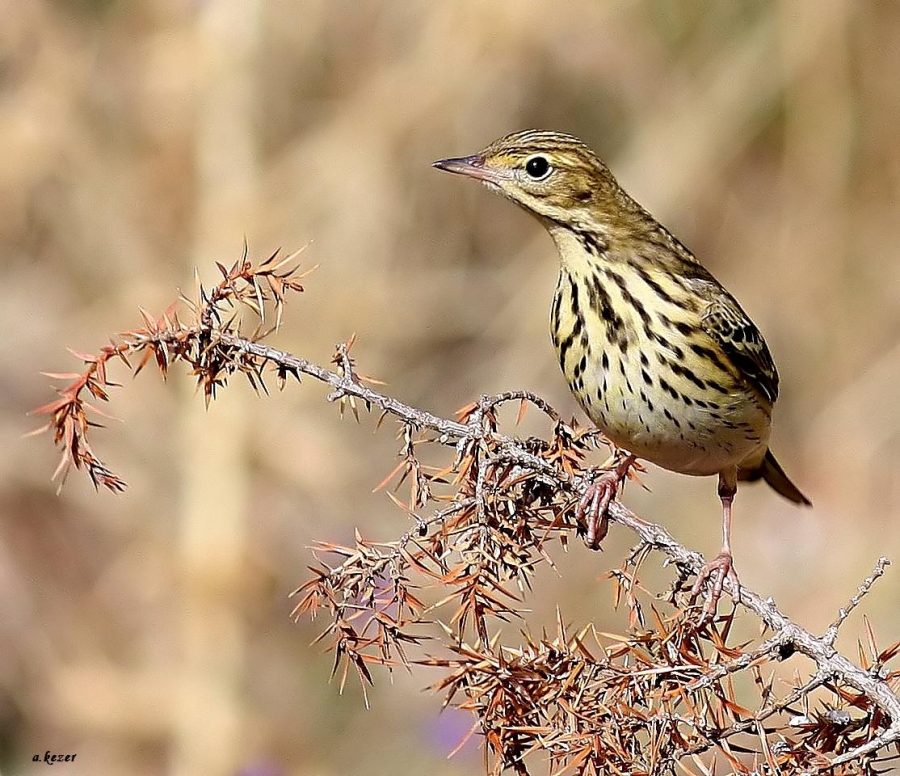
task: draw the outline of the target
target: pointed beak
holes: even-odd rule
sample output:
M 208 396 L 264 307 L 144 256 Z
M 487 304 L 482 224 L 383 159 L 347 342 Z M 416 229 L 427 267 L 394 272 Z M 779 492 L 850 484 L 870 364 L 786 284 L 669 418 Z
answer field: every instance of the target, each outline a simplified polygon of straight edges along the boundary
M 450 158 L 433 162 L 432 166 L 441 170 L 470 177 L 475 179 L 492 183 L 497 183 L 500 177 L 497 172 L 486 167 L 484 157 L 476 155 L 466 157 Z

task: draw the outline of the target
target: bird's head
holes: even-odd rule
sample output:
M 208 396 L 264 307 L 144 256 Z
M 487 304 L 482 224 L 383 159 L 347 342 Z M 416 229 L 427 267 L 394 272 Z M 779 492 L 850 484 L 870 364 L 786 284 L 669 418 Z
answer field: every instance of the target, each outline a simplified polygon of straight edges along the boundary
M 513 201 L 551 227 L 555 225 L 580 228 L 609 228 L 617 216 L 627 209 L 631 201 L 618 185 L 608 167 L 584 143 L 574 136 L 553 131 L 527 130 L 508 135 L 494 142 L 475 155 L 441 160 L 433 163 L 436 168 L 474 178 Z

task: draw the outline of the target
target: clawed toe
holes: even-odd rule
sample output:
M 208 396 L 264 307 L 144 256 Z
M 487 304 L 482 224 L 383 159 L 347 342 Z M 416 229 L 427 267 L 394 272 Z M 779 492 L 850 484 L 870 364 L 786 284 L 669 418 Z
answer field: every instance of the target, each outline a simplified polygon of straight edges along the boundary
M 609 505 L 616 493 L 619 478 L 613 473 L 604 473 L 587 486 L 579 502 L 576 512 L 577 522 L 586 521 L 586 535 L 585 542 L 590 549 L 599 549 L 600 544 L 608 532 L 609 519 L 608 514 Z
M 714 614 L 724 588 L 725 580 L 730 579 L 735 588 L 733 597 L 736 603 L 740 602 L 741 585 L 733 564 L 733 559 L 730 552 L 724 550 L 703 566 L 690 592 L 690 600 L 692 605 L 701 593 L 705 584 L 708 585 L 704 610 L 704 616 L 708 617 Z
M 576 510 L 576 520 L 580 524 L 583 520 L 586 524 L 585 544 L 591 549 L 599 549 L 600 544 L 608 531 L 609 517 L 608 512 L 610 504 L 615 497 L 621 484 L 628 475 L 629 469 L 635 462 L 635 457 L 628 453 L 612 468 L 602 471 L 593 478 L 586 487 Z

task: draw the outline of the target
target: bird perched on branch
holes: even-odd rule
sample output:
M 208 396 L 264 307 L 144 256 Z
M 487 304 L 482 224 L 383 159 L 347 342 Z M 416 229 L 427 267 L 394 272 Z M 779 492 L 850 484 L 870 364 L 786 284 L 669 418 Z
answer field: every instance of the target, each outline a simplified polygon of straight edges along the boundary
M 535 216 L 554 239 L 560 258 L 559 278 L 551 309 L 551 335 L 567 383 L 587 415 L 625 455 L 587 488 L 579 507 L 579 518 L 587 517 L 587 543 L 596 548 L 606 532 L 607 508 L 637 457 L 686 475 L 718 475 L 718 493 L 723 507 L 723 545 L 717 557 L 705 565 L 691 592 L 694 599 L 708 583 L 706 611 L 713 612 L 727 577 L 741 590 L 733 565 L 730 537 L 733 501 L 739 480 L 763 479 L 790 502 L 811 504 L 786 475 L 768 447 L 773 406 L 778 394 L 778 374 L 762 334 L 736 301 L 686 247 L 622 189 L 606 165 L 579 139 L 559 132 L 528 130 L 502 137 L 477 154 L 434 162 L 437 168 L 479 180 Z

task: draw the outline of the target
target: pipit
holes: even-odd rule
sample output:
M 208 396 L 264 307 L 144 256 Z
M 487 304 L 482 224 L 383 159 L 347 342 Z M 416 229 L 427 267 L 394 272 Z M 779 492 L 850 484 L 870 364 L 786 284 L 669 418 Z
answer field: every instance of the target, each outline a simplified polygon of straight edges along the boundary
M 690 594 L 694 600 L 707 585 L 706 610 L 714 611 L 727 577 L 739 596 L 740 584 L 734 569 L 731 545 L 732 505 L 738 481 L 763 479 L 792 503 L 811 504 L 781 469 L 769 448 L 772 410 L 778 394 L 778 374 L 763 336 L 738 303 L 680 241 L 623 190 L 606 165 L 579 139 L 559 132 L 528 130 L 502 137 L 476 155 L 435 161 L 434 167 L 480 180 L 536 217 L 548 231 L 559 251 L 560 271 L 550 316 L 552 340 L 563 372 L 580 406 L 613 444 L 628 454 L 586 489 L 578 514 L 587 517 L 587 541 L 595 548 L 606 532 L 607 510 L 636 457 L 686 475 L 717 475 L 723 514 L 723 543 L 718 556 L 703 567 Z

